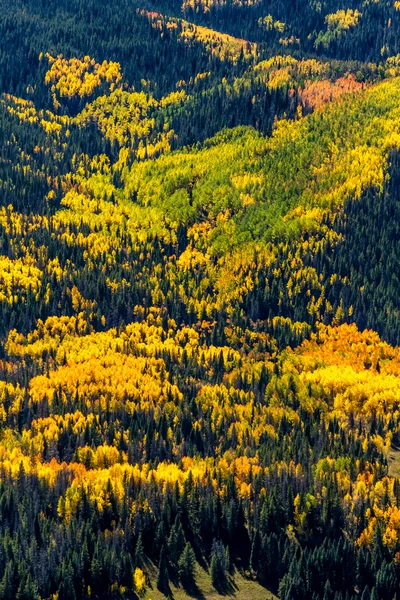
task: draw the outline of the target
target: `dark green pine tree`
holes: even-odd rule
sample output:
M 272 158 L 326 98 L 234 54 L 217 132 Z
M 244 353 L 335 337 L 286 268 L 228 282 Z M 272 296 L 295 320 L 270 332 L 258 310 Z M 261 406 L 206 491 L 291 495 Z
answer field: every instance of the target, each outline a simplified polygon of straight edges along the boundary
M 7 563 L 2 580 L 0 586 L 0 598 L 3 600 L 13 600 L 15 597 L 15 586 L 14 567 L 11 561 Z
M 144 565 L 145 558 L 145 554 L 144 549 L 142 538 L 142 534 L 140 533 L 138 537 L 138 538 L 135 549 L 135 567 L 140 568 Z
M 170 562 L 177 567 L 179 559 L 183 552 L 185 547 L 185 537 L 179 515 L 178 514 L 171 529 L 170 535 L 168 539 L 168 555 Z
M 157 588 L 163 593 L 167 595 L 169 592 L 169 578 L 167 565 L 166 552 L 164 545 L 161 550 L 159 564 L 158 569 L 157 584 Z
M 328 579 L 325 584 L 324 589 L 324 593 L 323 600 L 331 600 L 333 597 L 333 592 L 330 583 L 329 579 Z
M 367 587 L 366 585 L 362 594 L 361 599 L 362 600 L 370 600 L 371 596 L 368 585 Z
M 376 588 L 374 587 L 371 592 L 370 596 L 370 600 L 380 600 L 378 593 L 376 592 Z
M 21 582 L 16 597 L 17 600 L 40 600 L 36 583 L 33 580 L 30 574 L 28 574 L 24 582 Z
M 295 586 L 292 578 L 287 572 L 280 582 L 279 587 L 278 597 L 282 600 L 291 600 L 294 598 L 294 594 Z
M 218 557 L 216 554 L 213 554 L 211 560 L 210 569 L 211 579 L 212 585 L 216 588 L 218 588 L 220 584 L 221 572 L 221 570 Z
M 76 600 L 76 594 L 73 582 L 73 573 L 72 566 L 68 565 L 63 574 L 58 592 L 58 600 Z
M 195 582 L 195 569 L 196 559 L 195 554 L 192 547 L 189 541 L 185 546 L 184 550 L 178 562 L 178 566 L 180 579 L 182 583 L 185 587 L 192 587 Z
M 261 544 L 260 535 L 258 529 L 254 533 L 252 541 L 251 552 L 249 562 L 249 566 L 252 572 L 257 574 L 259 569 L 260 555 L 260 550 Z
M 210 571 L 212 584 L 217 590 L 221 590 L 225 587 L 227 582 L 226 577 L 226 572 L 227 568 L 226 561 L 227 558 L 225 549 L 222 543 L 214 540 L 212 547 L 211 556 Z

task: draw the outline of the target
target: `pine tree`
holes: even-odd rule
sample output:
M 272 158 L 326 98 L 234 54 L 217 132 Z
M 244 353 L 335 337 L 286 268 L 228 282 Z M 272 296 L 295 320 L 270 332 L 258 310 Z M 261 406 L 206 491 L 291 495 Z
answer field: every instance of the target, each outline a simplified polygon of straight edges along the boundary
M 227 559 L 226 550 L 221 542 L 214 541 L 212 546 L 210 570 L 212 585 L 217 589 L 223 588 L 226 584 L 226 574 L 227 568 L 226 561 Z
M 196 559 L 195 554 L 192 547 L 189 541 L 185 546 L 184 550 L 178 562 L 179 574 L 181 581 L 184 586 L 191 586 L 194 584 L 195 574 L 195 567 Z
M 368 586 L 365 586 L 364 590 L 361 597 L 361 600 L 370 600 L 371 596 Z
M 253 540 L 251 546 L 250 558 L 249 563 L 250 569 L 254 572 L 252 573 L 257 573 L 259 568 L 260 560 L 260 545 L 261 547 L 260 535 L 257 528 L 253 536 Z
M 325 584 L 324 589 L 324 593 L 323 600 L 330 600 L 333 596 L 333 592 L 330 583 L 329 579 L 328 579 Z
M 370 596 L 370 600 L 380 600 L 378 593 L 376 591 L 376 587 L 372 588 Z
M 232 567 L 231 562 L 229 547 L 228 545 L 227 545 L 224 552 L 224 571 L 226 572 L 230 572 Z
M 220 584 L 220 566 L 218 558 L 216 554 L 213 554 L 211 560 L 210 569 L 211 579 L 212 585 L 217 589 Z
M 168 574 L 166 554 L 164 545 L 161 550 L 159 563 L 158 570 L 157 583 L 157 587 L 162 593 L 167 594 L 169 591 L 169 578 Z
M 168 539 L 168 553 L 169 559 L 173 565 L 177 566 L 180 557 L 185 547 L 185 537 L 179 515 L 178 514 L 171 529 L 170 535 Z
M 145 557 L 144 549 L 142 539 L 142 535 L 140 532 L 139 534 L 135 549 L 135 565 L 138 569 L 142 567 L 144 563 Z
M 0 587 L 0 596 L 2 600 L 12 600 L 15 596 L 15 588 L 14 571 L 14 567 L 11 561 L 7 563 L 6 567 Z
M 17 600 L 40 600 L 37 587 L 30 574 L 28 574 L 25 581 L 20 584 L 18 591 L 16 596 Z
M 59 600 L 75 600 L 76 596 L 75 589 L 73 584 L 72 571 L 70 568 L 68 568 L 60 584 L 58 592 L 58 596 Z

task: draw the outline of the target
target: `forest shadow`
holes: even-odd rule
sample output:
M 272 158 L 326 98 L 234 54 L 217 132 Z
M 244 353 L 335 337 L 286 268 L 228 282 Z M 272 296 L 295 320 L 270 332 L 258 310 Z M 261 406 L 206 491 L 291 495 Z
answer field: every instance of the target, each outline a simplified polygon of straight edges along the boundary
M 239 588 L 236 583 L 233 574 L 229 574 L 224 581 L 214 587 L 220 595 L 225 596 L 235 596 Z
M 186 594 L 192 598 L 196 600 L 206 600 L 206 598 L 204 594 L 200 588 L 199 587 L 196 581 L 194 579 L 194 581 L 190 583 L 182 584 L 182 587 Z

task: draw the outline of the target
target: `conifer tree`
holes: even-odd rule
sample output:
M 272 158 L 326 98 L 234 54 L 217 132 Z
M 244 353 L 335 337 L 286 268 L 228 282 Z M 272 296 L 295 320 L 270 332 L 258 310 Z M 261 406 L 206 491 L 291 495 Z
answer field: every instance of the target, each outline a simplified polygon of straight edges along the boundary
M 212 585 L 217 589 L 223 589 L 227 583 L 226 576 L 228 567 L 226 563 L 227 557 L 226 550 L 223 545 L 221 541 L 214 540 L 212 545 L 211 556 L 210 570 Z
M 195 579 L 195 567 L 196 559 L 195 554 L 191 545 L 188 541 L 185 546 L 184 550 L 178 562 L 179 574 L 181 581 L 183 585 L 189 587 L 193 586 Z
M 135 549 L 135 565 L 137 568 L 141 568 L 144 564 L 145 556 L 142 538 L 142 534 L 140 531 L 138 538 Z
M 159 563 L 158 568 L 157 587 L 162 593 L 167 594 L 169 590 L 169 578 L 167 564 L 166 551 L 164 545 L 161 550 Z
M 168 539 L 168 553 L 169 559 L 173 565 L 177 566 L 180 557 L 184 550 L 185 546 L 185 537 L 181 522 L 179 515 L 178 514 L 171 529 L 170 535 Z

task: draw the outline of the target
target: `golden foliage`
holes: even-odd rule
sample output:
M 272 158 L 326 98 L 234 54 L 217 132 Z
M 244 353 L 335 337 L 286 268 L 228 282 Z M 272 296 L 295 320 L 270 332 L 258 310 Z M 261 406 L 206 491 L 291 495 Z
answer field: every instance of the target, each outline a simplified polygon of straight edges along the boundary
M 66 59 L 61 55 L 54 57 L 47 53 L 45 57 L 50 64 L 50 68 L 47 72 L 45 78 L 45 83 L 51 86 L 52 92 L 61 98 L 65 97 L 70 98 L 77 96 L 81 98 L 91 96 L 95 90 L 105 84 L 111 92 L 120 82 L 122 78 L 119 63 L 104 61 L 100 64 L 88 56 L 85 56 L 82 60 L 77 58 Z
M 341 9 L 334 13 L 326 15 L 326 21 L 328 28 L 333 29 L 337 28 L 342 30 L 347 30 L 357 25 L 361 15 L 360 11 L 356 10 L 349 9 L 345 10 Z
M 150 19 L 154 28 L 160 30 L 161 32 L 165 29 L 176 29 L 179 33 L 179 39 L 186 44 L 198 43 L 203 44 L 208 51 L 222 60 L 228 60 L 235 63 L 242 54 L 246 59 L 256 54 L 257 45 L 235 37 L 214 30 L 200 25 L 196 25 L 183 19 L 173 18 L 167 18 L 157 13 L 137 9 L 140 14 Z
M 146 587 L 146 578 L 144 573 L 143 572 L 140 568 L 136 568 L 133 574 L 133 580 L 134 588 L 136 592 L 140 597 L 144 594 Z

